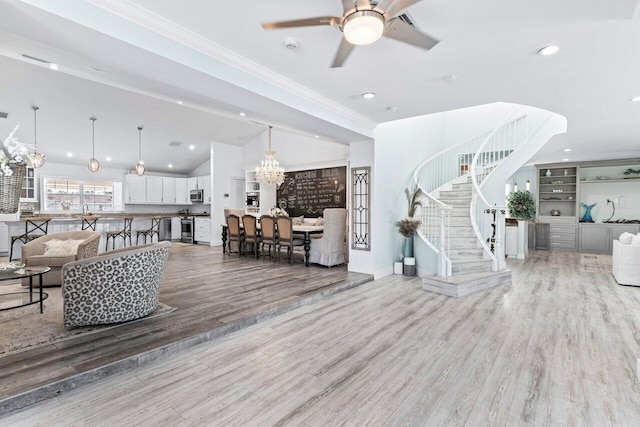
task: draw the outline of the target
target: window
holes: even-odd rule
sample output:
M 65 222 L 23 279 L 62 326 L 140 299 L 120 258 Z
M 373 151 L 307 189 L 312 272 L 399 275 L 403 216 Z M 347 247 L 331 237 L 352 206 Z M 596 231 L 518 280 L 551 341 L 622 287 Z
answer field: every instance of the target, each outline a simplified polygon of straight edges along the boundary
M 121 183 L 98 181 L 86 181 L 52 178 L 44 178 L 44 211 L 48 212 L 61 211 L 82 211 L 84 205 L 87 205 L 88 211 L 94 212 L 107 211 L 116 211 L 122 209 L 121 204 L 113 202 L 122 197 L 114 197 L 114 192 L 122 189 Z

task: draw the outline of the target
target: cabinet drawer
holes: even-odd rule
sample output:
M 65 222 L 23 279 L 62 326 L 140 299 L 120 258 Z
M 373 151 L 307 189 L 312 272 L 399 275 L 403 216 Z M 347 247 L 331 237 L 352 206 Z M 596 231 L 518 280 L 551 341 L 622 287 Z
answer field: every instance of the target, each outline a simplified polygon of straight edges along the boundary
M 549 216 L 540 216 L 539 218 L 539 222 L 553 224 L 568 225 L 575 224 L 576 222 L 576 217 L 572 216 L 563 217 Z
M 551 233 L 550 236 L 550 240 L 551 242 L 564 241 L 569 241 L 575 243 L 576 239 L 575 233 L 573 234 L 572 234 Z
M 550 224 L 550 233 L 553 234 L 570 234 L 575 235 L 576 230 L 576 226 L 552 224 L 554 223 Z
M 572 241 L 551 241 L 550 244 L 550 248 L 553 249 L 576 249 L 576 244 L 575 239 Z

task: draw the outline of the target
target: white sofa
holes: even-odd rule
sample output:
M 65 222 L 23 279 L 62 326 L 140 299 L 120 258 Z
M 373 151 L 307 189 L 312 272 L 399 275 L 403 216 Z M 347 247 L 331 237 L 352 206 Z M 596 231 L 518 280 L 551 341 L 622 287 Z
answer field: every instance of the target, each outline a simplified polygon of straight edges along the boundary
M 640 286 L 640 245 L 628 244 L 623 244 L 618 240 L 614 240 L 613 243 L 612 266 L 612 272 L 615 279 L 619 284 L 623 285 Z

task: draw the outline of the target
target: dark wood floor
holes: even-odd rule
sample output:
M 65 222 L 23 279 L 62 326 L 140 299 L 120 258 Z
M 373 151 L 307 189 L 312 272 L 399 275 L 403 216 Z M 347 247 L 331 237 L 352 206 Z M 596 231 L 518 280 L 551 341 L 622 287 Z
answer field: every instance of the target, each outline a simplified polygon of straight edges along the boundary
M 0 414 L 97 380 L 111 374 L 142 365 L 149 361 L 245 327 L 340 291 L 372 280 L 372 276 L 347 272 L 345 267 L 326 268 L 312 265 L 307 268 L 299 261 L 293 265 L 243 257 L 222 255 L 221 248 L 177 244 L 172 247 L 161 290 L 161 302 L 179 309 L 173 313 L 121 326 L 56 344 L 41 347 L 0 358 Z

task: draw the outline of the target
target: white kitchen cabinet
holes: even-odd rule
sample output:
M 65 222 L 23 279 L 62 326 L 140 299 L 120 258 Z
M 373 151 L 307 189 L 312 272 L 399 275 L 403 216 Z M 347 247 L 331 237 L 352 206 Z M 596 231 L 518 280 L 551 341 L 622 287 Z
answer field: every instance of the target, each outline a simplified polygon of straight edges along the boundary
M 211 181 L 211 176 L 204 176 L 203 179 L 203 186 L 197 188 L 202 188 L 203 190 L 203 201 L 205 204 L 208 203 L 210 204 L 212 202 Z
M 146 176 L 129 175 L 125 175 L 126 191 L 126 199 L 125 199 L 127 203 L 142 203 L 146 202 Z
M 163 178 L 158 176 L 146 176 L 146 203 L 155 203 L 162 204 L 163 190 L 162 186 L 163 182 Z
M 187 190 L 188 192 L 192 190 L 194 190 L 198 188 L 198 178 L 196 177 L 190 177 L 188 178 L 187 179 Z
M 199 243 L 209 243 L 211 239 L 211 221 L 210 217 L 195 217 L 194 224 L 194 240 Z
M 162 177 L 162 200 L 163 204 L 176 204 L 176 178 L 170 177 Z
M 187 183 L 188 179 L 186 178 L 175 178 L 175 196 L 176 204 L 191 204 L 189 197 L 189 192 L 187 187 Z
M 9 250 L 9 236 L 8 227 L 6 223 L 4 222 L 0 222 L 0 254 L 7 254 Z
M 179 217 L 172 217 L 171 220 L 171 240 L 180 240 L 181 238 L 181 218 Z M 186 180 L 185 182 L 185 187 L 186 185 Z

